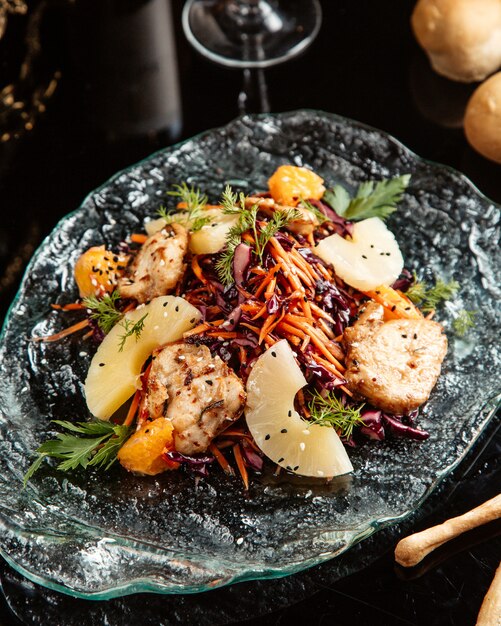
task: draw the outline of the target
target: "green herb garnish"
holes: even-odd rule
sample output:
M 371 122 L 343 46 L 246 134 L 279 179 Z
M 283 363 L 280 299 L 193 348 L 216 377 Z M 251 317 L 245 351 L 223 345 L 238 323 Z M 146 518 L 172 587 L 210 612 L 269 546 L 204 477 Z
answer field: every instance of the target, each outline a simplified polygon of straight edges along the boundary
M 311 416 L 307 423 L 333 427 L 341 437 L 348 439 L 352 436 L 353 428 L 363 425 L 363 419 L 360 413 L 363 405 L 357 408 L 344 406 L 340 400 L 333 394 L 329 394 L 324 397 L 319 393 L 315 391 L 308 405 Z
M 352 198 L 344 187 L 337 185 L 324 193 L 323 199 L 341 216 L 348 220 L 356 221 L 373 217 L 386 218 L 397 209 L 397 203 L 401 200 L 402 196 L 410 181 L 410 175 L 406 174 L 392 179 L 384 179 L 378 182 L 370 181 L 362 183 L 358 189 L 356 195 Z
M 426 283 L 418 280 L 414 271 L 414 283 L 410 286 L 405 295 L 414 303 L 420 306 L 421 310 L 426 313 L 436 309 L 440 303 L 452 299 L 456 294 L 460 286 L 458 282 L 453 280 L 447 283 L 441 279 L 437 279 L 435 286 L 431 287 Z
M 236 247 L 241 243 L 242 234 L 250 229 L 255 230 L 258 208 L 255 204 L 251 209 L 243 209 L 239 211 L 239 217 L 238 222 L 231 227 L 228 231 L 224 248 L 215 264 L 215 268 L 222 283 L 226 286 L 234 283 L 233 268 L 233 260 Z
M 248 230 L 252 231 L 255 243 L 254 250 L 261 264 L 263 261 L 263 257 L 266 246 L 272 237 L 292 220 L 300 217 L 300 212 L 294 209 L 289 209 L 281 211 L 275 211 L 270 219 L 261 226 L 258 222 L 257 217 L 259 210 L 258 204 L 246 209 L 246 196 L 242 193 L 238 194 L 227 184 L 221 198 L 224 214 L 233 214 L 238 215 L 238 222 L 230 228 L 226 236 L 225 247 L 215 264 L 215 268 L 221 281 L 225 286 L 234 283 L 233 270 L 233 260 L 236 247 L 241 243 L 243 234 Z
M 323 224 L 324 222 L 329 221 L 329 218 L 319 209 L 309 201 L 301 198 L 301 205 L 307 209 L 314 214 L 317 219 L 319 224 Z
M 84 435 L 80 436 L 64 433 L 56 434 L 57 439 L 44 442 L 37 450 L 38 456 L 25 474 L 23 482 L 24 487 L 41 465 L 45 458 L 55 458 L 63 461 L 57 465 L 57 470 L 64 471 L 74 470 L 78 467 L 86 468 L 90 466 L 103 467 L 107 470 L 115 462 L 118 451 L 130 435 L 132 431 L 130 427 L 100 420 L 89 422 L 80 422 L 76 424 L 66 421 L 54 420 L 52 421 L 66 430 Z
M 186 214 L 181 216 L 177 213 L 169 212 L 163 206 L 159 209 L 158 214 L 168 224 L 175 222 L 189 226 L 190 232 L 196 232 L 211 221 L 211 217 L 203 214 L 204 209 L 208 202 L 208 196 L 193 186 L 189 187 L 184 181 L 181 185 L 174 185 L 172 190 L 167 192 L 167 195 L 178 198 L 180 202 L 186 203 L 186 208 L 181 210 Z
M 120 298 L 118 291 L 113 291 L 110 295 L 106 294 L 100 299 L 94 296 L 84 298 L 82 302 L 85 307 L 91 311 L 89 314 L 90 318 L 96 321 L 99 327 L 103 332 L 104 334 L 108 334 L 115 324 L 119 322 L 123 317 L 123 313 L 117 309 L 116 303 Z
M 462 309 L 458 314 L 453 321 L 453 327 L 454 331 L 457 336 L 462 337 L 466 334 L 469 329 L 475 326 L 475 322 L 474 318 L 478 313 L 478 311 L 470 310 L 466 310 Z
M 121 326 L 125 329 L 125 333 L 119 337 L 119 352 L 123 351 L 127 339 L 135 334 L 136 341 L 139 339 L 144 328 L 144 321 L 148 315 L 147 312 L 141 319 L 134 323 L 130 320 L 126 318 L 121 322 Z

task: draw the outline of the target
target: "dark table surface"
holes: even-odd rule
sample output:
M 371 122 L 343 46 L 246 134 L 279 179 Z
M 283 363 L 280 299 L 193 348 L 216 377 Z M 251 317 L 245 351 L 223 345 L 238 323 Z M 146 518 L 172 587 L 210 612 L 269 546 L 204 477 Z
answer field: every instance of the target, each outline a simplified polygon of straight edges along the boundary
M 28 15 L 10 15 L 0 46 L 0 98 L 5 85 L 15 82 L 17 107 L 0 110 L 0 317 L 4 316 L 18 286 L 28 258 L 60 218 L 78 206 L 86 194 L 118 170 L 168 144 L 229 121 L 240 113 L 243 73 L 213 65 L 197 55 L 185 40 L 180 26 L 181 0 L 103 0 L 99 3 L 45 0 L 29 3 Z M 249 583 L 190 597 L 136 596 L 104 602 L 79 601 L 30 583 L 1 561 L 0 624 L 191 624 L 242 623 L 270 625 L 284 623 L 382 625 L 472 625 L 501 556 L 500 523 L 494 523 L 455 542 L 415 572 L 406 573 L 396 567 L 384 530 L 342 557 L 354 573 L 339 580 L 332 562 L 281 581 L 268 581 L 265 594 L 261 583 Z M 303 56 L 263 73 L 271 111 L 283 111 L 306 107 L 334 112 L 385 130 L 423 157 L 460 169 L 491 199 L 501 202 L 501 168 L 476 155 L 465 141 L 461 125 L 462 110 L 474 86 L 450 83 L 434 74 L 413 38 L 409 24 L 413 0 L 323 0 L 324 20 L 318 39 Z M 427 502 L 418 513 L 401 525 L 401 535 L 442 521 L 496 495 L 501 483 L 501 436 L 498 419 L 492 423 L 473 452 Z M 249 95 L 246 107 L 258 110 L 259 99 Z M 169 28 L 169 14 L 172 18 L 174 39 Z

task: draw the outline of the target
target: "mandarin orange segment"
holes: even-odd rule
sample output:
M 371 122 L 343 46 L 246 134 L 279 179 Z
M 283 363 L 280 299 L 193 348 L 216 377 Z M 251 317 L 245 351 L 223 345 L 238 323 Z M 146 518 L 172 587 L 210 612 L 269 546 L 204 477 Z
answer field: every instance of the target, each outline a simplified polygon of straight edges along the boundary
M 325 191 L 323 184 L 323 179 L 312 171 L 305 168 L 289 165 L 283 165 L 278 168 L 268 181 L 269 190 L 273 199 L 279 204 L 291 206 L 296 206 L 301 199 L 314 199 L 319 200 L 323 195 Z
M 79 257 L 74 269 L 74 275 L 79 291 L 80 297 L 98 296 L 102 296 L 113 291 L 117 283 L 118 278 L 122 275 L 128 261 L 128 257 L 123 255 L 118 255 L 106 250 L 104 246 L 90 248 Z
M 169 469 L 173 469 L 175 464 L 166 463 L 161 456 L 165 449 L 174 450 L 174 430 L 170 420 L 160 417 L 151 422 L 145 422 L 141 428 L 131 436 L 119 450 L 117 457 L 122 466 L 129 471 L 146 475 L 155 475 Z

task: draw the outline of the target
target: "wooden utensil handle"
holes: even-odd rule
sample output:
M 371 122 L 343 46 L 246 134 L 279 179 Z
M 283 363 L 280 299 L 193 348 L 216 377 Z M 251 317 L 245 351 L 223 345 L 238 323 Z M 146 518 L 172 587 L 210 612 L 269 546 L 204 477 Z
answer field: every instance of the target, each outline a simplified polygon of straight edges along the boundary
M 395 560 L 404 567 L 411 567 L 415 565 L 439 546 L 467 531 L 501 517 L 501 493 L 481 505 L 460 516 L 452 518 L 441 524 L 402 539 L 397 545 L 395 551 Z
M 484 599 L 479 612 L 476 624 L 476 626 L 499 626 L 501 623 L 501 562 L 495 574 L 494 578 Z

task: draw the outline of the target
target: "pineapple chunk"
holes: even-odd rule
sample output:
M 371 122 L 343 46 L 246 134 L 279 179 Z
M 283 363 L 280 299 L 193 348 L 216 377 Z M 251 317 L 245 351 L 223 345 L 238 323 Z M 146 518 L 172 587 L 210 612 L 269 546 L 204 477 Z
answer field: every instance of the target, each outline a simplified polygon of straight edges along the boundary
M 212 254 L 220 251 L 225 245 L 228 232 L 238 221 L 239 217 L 238 214 L 224 214 L 220 209 L 211 209 L 203 213 L 210 216 L 211 220 L 198 231 L 190 234 L 189 246 L 191 251 L 195 254 Z
M 325 191 L 323 184 L 323 179 L 310 170 L 302 167 L 287 165 L 283 165 L 278 168 L 268 181 L 269 188 L 272 198 L 279 204 L 290 206 L 296 206 L 302 198 L 307 199 L 321 199 Z
M 200 312 L 183 298 L 171 296 L 161 296 L 154 299 L 148 304 L 125 314 L 125 318 L 133 325 L 146 315 L 143 329 L 139 337 L 131 336 L 126 339 L 122 351 L 119 351 L 121 340 L 126 331 L 122 322 L 115 325 L 102 342 L 92 360 L 85 383 L 85 394 L 89 411 L 99 419 L 106 420 L 139 388 L 141 370 L 144 363 L 154 350 L 182 338 L 184 332 L 192 328 L 201 318 Z
M 155 475 L 169 469 L 176 467 L 173 463 L 167 464 L 162 457 L 164 450 L 174 450 L 174 429 L 171 421 L 163 416 L 151 422 L 147 422 L 127 440 L 118 452 L 117 457 L 122 466 L 129 471 L 146 475 Z
M 220 251 L 224 246 L 226 242 L 226 236 L 231 227 L 238 222 L 238 214 L 224 214 L 222 210 L 218 208 L 211 208 L 204 211 L 203 215 L 211 218 L 211 220 L 199 230 L 195 232 L 190 232 L 189 243 L 189 247 L 192 253 L 197 254 L 212 254 Z M 150 221 L 145 224 L 146 233 L 150 236 L 161 230 L 166 225 L 166 221 L 162 218 Z M 186 213 L 180 212 L 172 215 L 179 217 L 179 222 L 189 229 L 191 224 L 187 217 Z
M 372 217 L 354 224 L 352 239 L 345 239 L 337 234 L 332 235 L 320 241 L 314 249 L 314 253 L 323 260 L 333 266 L 336 274 L 348 284 L 362 291 L 370 291 L 381 285 L 390 285 L 397 279 L 401 272 L 404 264 L 403 258 L 397 242 L 394 236 L 382 220 L 376 217 Z
M 294 400 L 296 392 L 306 385 L 306 381 L 294 358 L 291 348 L 286 340 L 280 340 L 259 357 L 252 369 L 247 384 L 247 403 L 245 414 L 248 426 L 257 444 L 264 454 L 277 464 L 299 475 L 319 477 L 330 477 L 351 472 L 353 468 L 343 445 L 334 428 L 317 425 L 308 425 L 294 409 Z
M 74 272 L 74 276 L 79 290 L 79 294 L 81 298 L 92 296 L 102 296 L 113 291 L 117 283 L 117 279 L 121 276 L 128 261 L 128 257 L 123 255 L 118 255 L 110 251 L 106 250 L 104 245 L 96 247 L 91 247 L 79 257 L 75 265 Z

